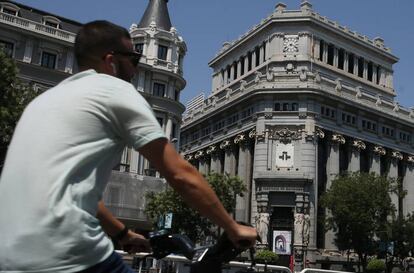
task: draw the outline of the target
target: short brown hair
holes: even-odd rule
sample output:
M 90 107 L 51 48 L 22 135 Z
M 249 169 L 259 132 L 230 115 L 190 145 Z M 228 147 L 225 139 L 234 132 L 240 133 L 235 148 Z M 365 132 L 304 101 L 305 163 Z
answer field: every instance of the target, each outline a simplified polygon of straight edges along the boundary
M 123 50 L 122 38 L 132 39 L 129 32 L 124 28 L 104 20 L 96 20 L 88 23 L 82 26 L 82 27 L 78 32 L 76 37 L 74 51 L 75 49 L 75 56 L 79 66 L 84 67 L 93 66 L 94 62 L 100 58 L 101 58 L 107 53 L 111 51 L 116 51 Z

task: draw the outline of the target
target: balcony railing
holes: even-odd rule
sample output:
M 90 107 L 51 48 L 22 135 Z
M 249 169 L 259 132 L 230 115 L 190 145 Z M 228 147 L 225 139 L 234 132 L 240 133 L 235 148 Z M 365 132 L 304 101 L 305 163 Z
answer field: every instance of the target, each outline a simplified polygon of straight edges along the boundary
M 0 22 L 16 27 L 51 37 L 68 42 L 74 43 L 75 41 L 76 34 L 48 26 L 30 20 L 0 12 Z

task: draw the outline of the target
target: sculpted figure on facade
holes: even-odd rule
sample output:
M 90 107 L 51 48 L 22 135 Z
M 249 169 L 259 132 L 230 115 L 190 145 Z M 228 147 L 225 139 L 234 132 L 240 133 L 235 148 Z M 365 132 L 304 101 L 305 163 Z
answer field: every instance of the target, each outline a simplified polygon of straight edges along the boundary
M 298 245 L 301 245 L 303 242 L 303 237 L 304 219 L 304 214 L 302 213 L 295 213 L 294 220 L 295 218 L 294 225 L 294 243 Z
M 331 140 L 333 143 L 340 144 L 345 144 L 346 142 L 345 138 L 342 135 L 338 134 L 333 134 Z
M 407 162 L 410 164 L 414 164 L 414 155 L 408 155 L 407 158 Z
M 309 214 L 305 214 L 304 216 L 303 225 L 303 245 L 309 245 L 310 235 L 310 216 Z
M 269 228 L 269 214 L 267 213 L 259 213 L 256 217 L 255 221 L 256 223 L 256 228 L 258 233 L 262 240 L 262 244 L 268 244 L 268 240 L 267 240 Z
M 386 151 L 385 148 L 384 148 L 381 146 L 374 146 L 373 151 L 376 154 L 382 156 L 386 155 Z
M 359 140 L 354 140 L 352 143 L 352 147 L 357 150 L 359 151 L 364 150 L 366 149 L 366 145 L 363 141 Z
M 401 160 L 403 159 L 403 155 L 398 151 L 392 151 L 391 153 L 391 157 L 396 160 Z

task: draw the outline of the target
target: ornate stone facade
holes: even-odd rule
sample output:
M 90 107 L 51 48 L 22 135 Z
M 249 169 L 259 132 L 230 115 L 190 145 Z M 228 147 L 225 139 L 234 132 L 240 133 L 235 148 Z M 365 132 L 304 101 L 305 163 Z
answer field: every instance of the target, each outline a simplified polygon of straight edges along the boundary
M 403 188 L 410 193 L 403 201 L 402 213 L 414 212 L 414 186 L 410 182 L 414 177 L 414 143 L 412 137 L 414 130 L 412 110 L 404 108 L 394 101 L 395 95 L 392 82 L 392 67 L 398 60 L 381 42 L 362 39 L 346 28 L 331 24 L 329 20 L 315 12 L 309 2 L 303 1 L 300 11 L 286 11 L 285 4 L 278 4 L 274 13 L 238 40 L 227 44 L 209 63 L 213 70 L 212 93 L 205 102 L 184 117 L 181 138 L 181 152 L 187 157 L 214 146 L 215 160 L 211 159 L 211 170 L 218 172 L 227 172 L 241 176 L 248 189 L 247 198 L 238 198 L 235 218 L 256 224 L 261 233 L 267 232 L 265 243 L 271 248 L 275 245 L 273 232 L 290 231 L 296 264 L 303 267 L 303 256 L 312 261 L 319 259 L 318 251 L 337 249 L 333 242 L 335 234 L 331 231 L 325 232 L 316 220 L 330 213 L 320 208 L 318 201 L 322 193 L 328 189 L 337 175 L 347 171 L 373 172 L 403 179 Z

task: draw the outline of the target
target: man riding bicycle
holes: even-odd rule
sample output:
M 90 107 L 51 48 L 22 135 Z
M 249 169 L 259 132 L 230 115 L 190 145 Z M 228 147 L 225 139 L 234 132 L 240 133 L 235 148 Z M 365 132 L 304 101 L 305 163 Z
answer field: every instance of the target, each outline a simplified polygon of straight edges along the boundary
M 115 252 L 108 235 L 118 240 L 120 244 L 132 246 L 133 251 L 149 250 L 148 242 L 144 237 L 129 230 L 109 212 L 101 200 L 112 169 L 119 162 L 123 149 L 127 146 L 132 147 L 148 159 L 168 182 L 184 199 L 187 203 L 226 231 L 234 244 L 247 240 L 252 246 L 257 238 L 255 229 L 237 224 L 225 210 L 215 194 L 198 171 L 180 156 L 169 142 L 157 121 L 149 105 L 129 82 L 134 74 L 141 54 L 134 51 L 130 36 L 127 30 L 106 21 L 95 21 L 84 25 L 76 36 L 75 53 L 80 72 L 63 81 L 38 97 L 27 107 L 18 123 L 8 151 L 0 182 L 0 271 L 27 272 L 132 272 Z

